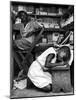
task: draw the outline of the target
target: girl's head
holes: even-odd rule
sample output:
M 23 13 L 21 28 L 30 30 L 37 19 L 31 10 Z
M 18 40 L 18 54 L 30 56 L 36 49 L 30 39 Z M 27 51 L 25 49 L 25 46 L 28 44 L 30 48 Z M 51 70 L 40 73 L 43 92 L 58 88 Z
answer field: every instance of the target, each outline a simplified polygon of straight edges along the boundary
M 58 50 L 57 54 L 57 58 L 59 61 L 63 61 L 66 62 L 70 60 L 71 53 L 70 52 L 70 48 L 68 46 L 64 46 L 59 49 Z

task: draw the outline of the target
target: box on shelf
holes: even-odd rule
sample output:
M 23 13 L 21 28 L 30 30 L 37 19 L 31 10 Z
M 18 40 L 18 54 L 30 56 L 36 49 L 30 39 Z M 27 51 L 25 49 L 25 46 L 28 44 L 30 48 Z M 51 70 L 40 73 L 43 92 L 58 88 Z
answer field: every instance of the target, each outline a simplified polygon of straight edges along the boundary
M 22 11 L 22 10 L 28 13 L 28 14 L 32 14 L 34 10 L 34 7 L 32 6 L 23 6 L 19 5 L 18 7 L 18 11 Z
M 25 6 L 18 6 L 18 11 L 23 11 L 21 10 L 25 11 L 27 10 L 23 7 Z
M 48 13 L 48 15 L 54 16 L 58 15 L 55 13 Z
M 53 32 L 52 37 L 52 41 L 56 43 L 59 37 L 59 33 L 57 32 Z
M 40 11 L 40 15 L 47 15 L 47 12 L 44 12 Z
M 61 27 L 58 25 L 54 25 L 55 28 L 59 29 Z
M 47 39 L 46 38 L 42 38 L 42 43 L 47 43 Z
M 47 15 L 47 9 L 43 7 L 40 7 L 39 11 L 40 9 L 40 15 Z
M 49 26 L 50 28 L 54 28 L 54 24 L 52 22 Z
M 49 28 L 49 24 L 47 23 L 43 23 L 43 24 L 45 28 Z
M 48 7 L 47 9 L 48 13 L 57 13 L 57 11 L 56 7 Z
M 33 14 L 33 12 L 27 12 L 27 14 Z

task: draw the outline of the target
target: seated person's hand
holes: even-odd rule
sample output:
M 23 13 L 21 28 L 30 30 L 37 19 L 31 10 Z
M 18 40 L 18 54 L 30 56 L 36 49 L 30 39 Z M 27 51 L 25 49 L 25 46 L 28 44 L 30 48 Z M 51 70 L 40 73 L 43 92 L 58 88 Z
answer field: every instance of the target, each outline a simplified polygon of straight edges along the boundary
M 52 53 L 48 55 L 46 59 L 45 66 L 46 67 L 48 67 L 50 63 L 51 63 L 55 56 L 56 55 Z M 51 67 L 52 67 L 52 66 L 51 65 Z
M 69 67 L 69 66 L 68 62 L 61 62 L 59 66 L 55 66 L 58 68 L 64 68 Z M 61 64 L 62 64 L 62 65 L 61 66 Z

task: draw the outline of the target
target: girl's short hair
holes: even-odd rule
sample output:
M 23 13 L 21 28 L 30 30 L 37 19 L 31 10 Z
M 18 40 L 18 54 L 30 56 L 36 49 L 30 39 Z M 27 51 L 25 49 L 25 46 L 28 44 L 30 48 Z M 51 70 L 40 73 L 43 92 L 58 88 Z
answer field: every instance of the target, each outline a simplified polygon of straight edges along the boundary
M 70 59 L 71 53 L 70 52 L 70 48 L 68 46 L 64 46 L 62 47 L 58 50 L 58 54 L 63 61 L 69 61 Z

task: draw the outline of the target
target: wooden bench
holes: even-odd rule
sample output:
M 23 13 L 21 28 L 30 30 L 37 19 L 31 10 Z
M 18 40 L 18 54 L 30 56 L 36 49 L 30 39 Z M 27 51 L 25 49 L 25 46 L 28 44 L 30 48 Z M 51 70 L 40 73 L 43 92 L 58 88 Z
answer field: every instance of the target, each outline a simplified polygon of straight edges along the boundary
M 61 90 L 64 92 L 71 92 L 72 90 L 71 82 L 70 71 L 70 66 L 65 66 L 67 67 L 60 66 L 62 67 L 56 67 L 52 68 L 52 91 L 55 93 L 61 92 Z

